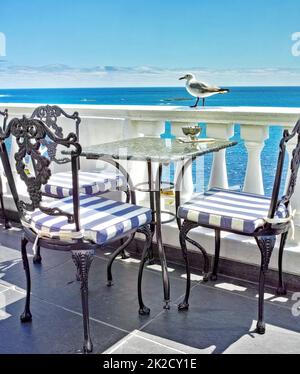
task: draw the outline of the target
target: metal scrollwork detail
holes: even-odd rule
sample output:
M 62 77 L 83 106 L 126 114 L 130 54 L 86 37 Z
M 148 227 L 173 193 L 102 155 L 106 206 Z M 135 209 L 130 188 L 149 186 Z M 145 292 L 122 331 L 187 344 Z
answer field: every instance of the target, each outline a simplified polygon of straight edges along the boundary
M 73 251 L 72 253 L 72 257 L 73 261 L 76 266 L 78 279 L 81 283 L 81 289 L 83 290 L 87 290 L 88 288 L 88 276 L 91 264 L 92 264 L 93 259 L 94 255 L 94 251 Z
M 61 108 L 55 105 L 53 106 L 47 105 L 36 108 L 31 117 L 32 119 L 36 118 L 44 122 L 48 128 L 52 130 L 54 134 L 58 137 L 63 138 L 63 129 L 57 123 L 57 119 L 62 115 L 67 118 L 75 120 L 76 124 L 76 132 L 77 138 L 79 133 L 79 125 L 81 120 L 77 111 L 73 115 L 69 115 Z M 70 162 L 70 158 L 65 157 L 63 158 L 57 158 L 57 143 L 53 142 L 47 137 L 44 139 L 42 139 L 41 144 L 46 147 L 49 159 L 59 164 L 65 164 Z
M 10 122 L 10 132 L 16 139 L 19 148 L 15 155 L 16 169 L 21 179 L 26 184 L 31 202 L 31 205 L 20 200 L 20 207 L 21 211 L 26 210 L 32 211 L 39 207 L 42 197 L 41 186 L 47 183 L 51 175 L 51 172 L 49 167 L 50 163 L 49 159 L 41 155 L 39 151 L 41 140 L 45 138 L 46 133 L 40 122 L 36 120 L 29 120 L 24 117 L 21 119 L 15 119 Z M 27 173 L 25 169 L 26 165 L 24 160 L 27 155 L 30 156 L 35 166 L 35 177 Z
M 276 236 L 264 236 L 260 237 L 256 237 L 257 243 L 261 252 L 262 258 L 262 271 L 265 272 L 269 269 L 268 268 L 273 251 L 275 246 L 276 240 Z
M 75 222 L 72 214 L 63 211 L 58 208 L 49 208 L 41 206 L 42 196 L 41 187 L 48 183 L 51 173 L 50 166 L 51 160 L 41 154 L 40 146 L 42 141 L 47 136 L 51 141 L 69 148 L 74 146 L 75 150 L 71 154 L 78 158 L 81 152 L 81 147 L 77 141 L 77 137 L 74 133 L 69 134 L 67 138 L 60 138 L 55 136 L 42 121 L 35 119 L 29 119 L 24 116 L 20 119 L 16 118 L 10 121 L 5 132 L 0 127 L 0 139 L 3 143 L 11 134 L 16 140 L 18 149 L 14 156 L 16 163 L 16 170 L 22 180 L 26 185 L 31 203 L 25 202 L 20 200 L 16 203 L 22 215 L 24 214 L 24 210 L 29 211 L 33 211 L 38 208 L 44 213 L 55 216 L 67 216 L 69 223 Z M 28 155 L 32 162 L 34 173 L 29 173 L 26 169 L 25 159 Z

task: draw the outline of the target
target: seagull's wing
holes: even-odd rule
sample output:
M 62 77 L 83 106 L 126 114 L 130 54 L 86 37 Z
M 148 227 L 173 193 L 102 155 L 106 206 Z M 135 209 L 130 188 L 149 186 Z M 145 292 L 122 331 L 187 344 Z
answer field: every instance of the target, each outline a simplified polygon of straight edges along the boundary
M 205 93 L 219 92 L 221 89 L 217 87 L 211 86 L 208 85 L 202 82 L 191 82 L 190 84 L 190 88 L 194 90 L 196 90 L 204 94 Z

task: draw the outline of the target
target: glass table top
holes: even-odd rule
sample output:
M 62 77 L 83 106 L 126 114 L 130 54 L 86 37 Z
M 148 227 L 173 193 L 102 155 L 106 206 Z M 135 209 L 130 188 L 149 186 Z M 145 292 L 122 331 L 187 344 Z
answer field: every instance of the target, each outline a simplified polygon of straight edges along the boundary
M 134 138 L 96 145 L 82 148 L 82 156 L 90 159 L 105 158 L 111 158 L 119 160 L 126 160 L 147 161 L 167 163 L 171 161 L 177 161 L 195 157 L 209 153 L 219 151 L 226 148 L 231 147 L 237 144 L 237 142 L 217 139 L 192 143 L 183 143 L 176 139 L 163 139 L 156 137 L 137 137 L 139 138 Z

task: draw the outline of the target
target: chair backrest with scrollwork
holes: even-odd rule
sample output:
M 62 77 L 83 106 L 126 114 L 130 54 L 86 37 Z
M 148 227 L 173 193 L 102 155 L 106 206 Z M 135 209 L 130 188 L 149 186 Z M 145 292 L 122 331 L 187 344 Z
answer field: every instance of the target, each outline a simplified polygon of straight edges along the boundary
M 81 153 L 81 147 L 77 140 L 76 134 L 71 133 L 65 138 L 56 136 L 42 121 L 35 119 L 29 119 L 24 116 L 23 118 L 13 118 L 7 125 L 5 129 L 0 128 L 0 154 L 5 172 L 14 200 L 19 212 L 21 220 L 26 220 L 27 213 L 39 209 L 45 214 L 53 216 L 63 216 L 67 217 L 69 223 L 74 223 L 77 231 L 80 231 L 79 212 L 79 198 L 78 175 L 78 159 Z M 65 212 L 57 208 L 49 208 L 42 205 L 42 197 L 41 186 L 47 184 L 51 175 L 50 165 L 52 160 L 44 156 L 41 152 L 42 142 L 46 137 L 55 143 L 64 147 L 71 148 L 71 160 L 73 187 L 73 213 Z M 13 137 L 16 140 L 17 150 L 14 156 L 16 170 L 21 179 L 26 185 L 30 202 L 23 201 L 19 196 L 5 142 L 5 140 Z M 29 157 L 34 167 L 34 174 L 27 172 L 25 158 Z
M 46 125 L 55 135 L 57 137 L 64 138 L 64 133 L 63 129 L 58 123 L 59 117 L 64 117 L 68 119 L 73 120 L 75 124 L 75 133 L 79 142 L 79 126 L 81 122 L 81 119 L 78 112 L 75 112 L 71 115 L 67 114 L 63 109 L 56 105 L 51 106 L 46 104 L 45 106 L 41 106 L 35 109 L 30 118 L 33 119 L 38 119 L 44 122 Z M 46 147 L 48 157 L 53 161 L 59 164 L 63 164 L 67 163 L 71 161 L 68 157 L 59 158 L 57 155 L 57 144 L 47 137 L 40 142 Z
M 279 154 L 276 174 L 274 184 L 273 191 L 269 213 L 269 218 L 273 218 L 280 204 L 284 204 L 287 208 L 294 193 L 300 164 L 300 119 L 291 132 L 288 130 L 284 130 L 282 139 L 279 146 L 280 150 Z M 295 147 L 292 153 L 292 158 L 290 162 L 290 172 L 288 178 L 284 195 L 280 199 L 279 196 L 280 192 L 283 181 L 282 182 L 282 177 L 286 152 L 287 144 L 295 137 L 297 141 Z

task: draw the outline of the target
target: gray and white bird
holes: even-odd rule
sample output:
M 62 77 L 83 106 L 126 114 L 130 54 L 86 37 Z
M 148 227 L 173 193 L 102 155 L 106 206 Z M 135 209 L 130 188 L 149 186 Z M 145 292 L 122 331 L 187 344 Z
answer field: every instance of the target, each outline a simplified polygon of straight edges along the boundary
M 208 97 L 219 94 L 224 94 L 230 92 L 228 91 L 230 90 L 221 88 L 214 86 L 210 86 L 204 83 L 197 81 L 195 75 L 191 74 L 186 74 L 186 75 L 180 78 L 179 80 L 186 80 L 186 88 L 190 95 L 191 95 L 197 98 L 197 100 L 194 106 L 190 106 L 195 109 L 198 105 L 200 99 L 202 99 L 203 103 L 203 108 L 205 105 L 205 99 Z

